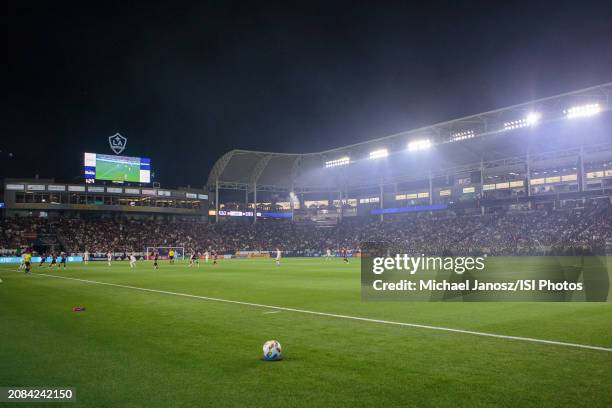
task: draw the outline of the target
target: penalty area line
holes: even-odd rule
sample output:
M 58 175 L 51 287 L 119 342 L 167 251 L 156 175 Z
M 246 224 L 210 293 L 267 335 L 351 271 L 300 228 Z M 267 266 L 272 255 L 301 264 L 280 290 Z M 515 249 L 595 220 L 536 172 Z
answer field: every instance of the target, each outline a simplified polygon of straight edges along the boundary
M 612 352 L 612 348 L 574 343 L 517 336 L 506 335 L 445 327 L 385 320 L 354 316 L 322 312 L 279 306 L 268 305 L 248 302 L 203 296 L 155 289 L 137 287 L 132 286 L 91 280 L 39 273 L 32 273 L 36 275 L 75 281 L 87 283 L 141 291 L 210 301 L 256 307 L 270 309 L 274 311 L 284 311 L 311 315 L 329 317 L 357 321 L 398 326 L 424 329 L 494 338 L 559 346 L 593 350 L 608 352 Z

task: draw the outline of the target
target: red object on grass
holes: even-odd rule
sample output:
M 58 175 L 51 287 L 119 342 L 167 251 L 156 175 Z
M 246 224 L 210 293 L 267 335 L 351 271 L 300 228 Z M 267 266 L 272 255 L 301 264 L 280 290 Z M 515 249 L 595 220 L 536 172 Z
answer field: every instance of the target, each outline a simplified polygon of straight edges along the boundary
M 75 312 L 79 312 L 87 310 L 84 308 L 86 307 L 73 307 L 72 311 L 73 310 Z

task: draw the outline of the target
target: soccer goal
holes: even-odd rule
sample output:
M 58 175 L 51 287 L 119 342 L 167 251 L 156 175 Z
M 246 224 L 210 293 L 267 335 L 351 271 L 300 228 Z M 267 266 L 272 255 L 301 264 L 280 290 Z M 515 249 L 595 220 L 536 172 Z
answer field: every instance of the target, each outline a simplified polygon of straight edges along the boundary
M 146 259 L 153 259 L 154 254 L 157 253 L 160 259 L 168 259 L 170 250 L 174 250 L 174 259 L 179 260 L 185 260 L 185 252 L 184 247 L 171 247 L 173 246 L 166 247 L 154 246 L 152 247 L 146 247 Z

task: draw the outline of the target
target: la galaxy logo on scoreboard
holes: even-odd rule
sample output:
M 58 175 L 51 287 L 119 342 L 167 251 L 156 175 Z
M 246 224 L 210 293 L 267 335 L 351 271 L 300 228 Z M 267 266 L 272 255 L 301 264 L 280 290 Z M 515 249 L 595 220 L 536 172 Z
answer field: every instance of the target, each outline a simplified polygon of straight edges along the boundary
M 123 152 L 127 144 L 127 138 L 118 133 L 108 137 L 109 144 L 112 150 L 115 154 L 119 154 Z

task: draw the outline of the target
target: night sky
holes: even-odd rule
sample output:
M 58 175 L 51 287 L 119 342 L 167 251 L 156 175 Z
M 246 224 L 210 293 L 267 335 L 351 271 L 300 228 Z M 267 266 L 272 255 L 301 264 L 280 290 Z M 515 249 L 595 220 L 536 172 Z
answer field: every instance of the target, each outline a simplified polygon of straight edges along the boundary
M 71 4 L 63 1 L 34 6 L 22 1 L 3 6 L 4 49 L 1 104 L 0 177 L 49 177 L 63 182 L 81 178 L 84 151 L 112 154 L 106 139 L 117 131 L 129 139 L 125 155 L 150 157 L 157 181 L 168 187 L 183 185 L 202 186 L 216 158 L 233 148 L 288 152 L 310 152 L 333 148 L 496 108 L 612 81 L 612 2 L 566 1 L 528 2 L 329 2 L 234 2 L 230 1 L 182 3 L 174 2 L 80 2 Z

